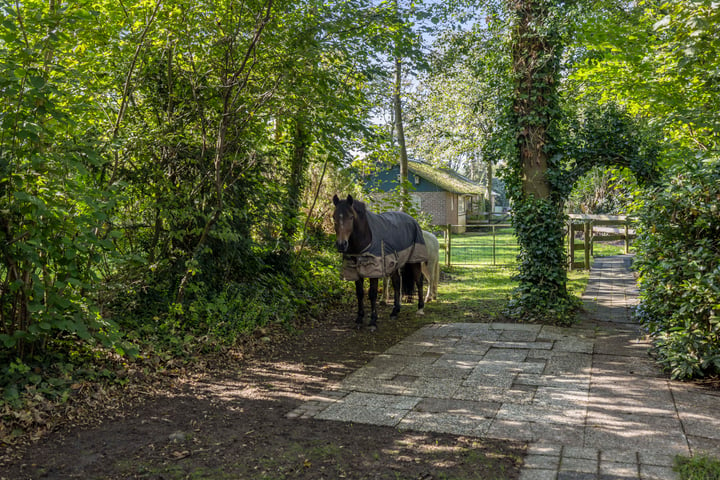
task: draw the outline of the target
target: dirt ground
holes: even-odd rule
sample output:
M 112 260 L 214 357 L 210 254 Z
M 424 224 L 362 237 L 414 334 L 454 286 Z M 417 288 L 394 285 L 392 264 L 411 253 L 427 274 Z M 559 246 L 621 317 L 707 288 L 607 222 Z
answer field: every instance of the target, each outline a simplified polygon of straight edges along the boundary
M 97 420 L 73 428 L 71 418 L 20 451 L 18 458 L 0 465 L 0 478 L 10 480 L 35 479 L 356 479 L 517 479 L 525 448 L 523 444 L 421 432 L 401 431 L 394 428 L 316 420 L 285 418 L 307 398 L 329 387 L 420 326 L 411 307 L 404 307 L 398 321 L 388 321 L 389 307 L 381 307 L 379 332 L 355 331 L 352 307 L 344 307 L 298 332 L 262 332 L 250 354 L 223 357 L 197 371 L 187 370 L 160 389 L 154 388 L 138 401 L 127 401 L 110 394 L 97 404 Z M 102 415 L 104 407 L 113 414 Z

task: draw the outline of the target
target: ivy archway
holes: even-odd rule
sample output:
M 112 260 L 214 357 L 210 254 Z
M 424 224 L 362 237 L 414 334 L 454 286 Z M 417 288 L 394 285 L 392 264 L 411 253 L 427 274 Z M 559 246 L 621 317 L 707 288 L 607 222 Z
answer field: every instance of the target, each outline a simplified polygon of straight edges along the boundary
M 519 320 L 568 325 L 574 321 L 574 313 L 579 305 L 577 299 L 567 292 L 567 282 L 565 242 L 565 204 L 578 180 L 597 166 L 627 168 L 642 187 L 652 184 L 657 177 L 658 144 L 644 124 L 616 105 L 594 105 L 576 114 L 559 114 L 550 125 L 552 134 L 546 137 L 550 145 L 545 151 L 550 152 L 544 174 L 547 179 L 547 196 L 538 195 L 522 185 L 529 180 L 520 155 L 517 162 L 511 162 L 504 178 L 510 183 L 514 214 L 513 222 L 520 247 L 517 280 L 518 284 L 510 300 L 506 313 Z

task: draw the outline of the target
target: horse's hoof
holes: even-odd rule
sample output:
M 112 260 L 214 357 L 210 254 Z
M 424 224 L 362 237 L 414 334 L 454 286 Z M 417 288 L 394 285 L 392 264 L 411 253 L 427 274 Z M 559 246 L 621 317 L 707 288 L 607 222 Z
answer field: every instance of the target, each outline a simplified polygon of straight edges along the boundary
M 377 325 L 370 325 L 369 327 L 369 331 L 372 332 L 378 331 L 377 330 Z
M 424 315 L 424 313 L 425 313 L 423 309 L 418 309 L 416 313 L 418 315 Z
M 355 328 L 357 330 L 362 330 L 363 326 L 363 324 L 361 323 L 356 323 Z

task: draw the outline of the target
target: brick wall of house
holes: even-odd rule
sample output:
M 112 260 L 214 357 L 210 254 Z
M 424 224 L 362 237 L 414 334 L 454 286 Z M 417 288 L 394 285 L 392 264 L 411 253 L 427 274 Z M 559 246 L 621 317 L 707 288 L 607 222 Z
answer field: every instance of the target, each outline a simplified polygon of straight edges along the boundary
M 422 211 L 432 215 L 432 225 L 446 225 L 449 223 L 453 223 L 453 216 L 449 204 L 451 198 L 449 192 L 416 192 L 413 194 L 420 197 L 422 202 L 421 207 Z
M 432 225 L 445 226 L 449 224 L 454 225 L 462 225 L 455 228 L 456 233 L 464 231 L 465 219 L 465 213 L 458 214 L 458 195 L 444 191 L 437 192 L 412 192 L 411 196 L 420 199 L 420 210 L 425 213 L 432 215 Z M 378 201 L 384 194 L 376 192 L 370 195 Z

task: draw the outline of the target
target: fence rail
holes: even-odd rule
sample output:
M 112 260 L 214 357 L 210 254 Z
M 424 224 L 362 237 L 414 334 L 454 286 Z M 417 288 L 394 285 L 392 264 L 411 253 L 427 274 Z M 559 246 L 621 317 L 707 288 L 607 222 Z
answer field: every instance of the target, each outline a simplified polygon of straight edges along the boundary
M 622 240 L 624 244 L 624 252 L 628 254 L 631 241 L 635 238 L 634 219 L 623 215 L 588 215 L 570 214 L 568 221 L 567 234 L 568 248 L 568 270 L 579 268 L 590 269 L 590 258 L 593 254 L 593 244 L 600 241 L 606 242 Z M 575 252 L 580 248 L 584 253 L 584 262 L 575 262 Z M 577 238 L 581 237 L 580 243 Z M 583 232 L 580 236 L 578 232 Z
M 517 265 L 518 244 L 512 227 L 509 223 L 489 224 L 475 224 L 464 225 L 447 225 L 437 228 L 442 230 L 437 231 L 440 243 L 440 262 L 447 266 L 480 266 L 484 265 L 507 266 Z M 630 243 L 635 238 L 634 219 L 623 216 L 597 215 L 574 215 L 569 215 L 567 230 L 567 239 L 568 269 L 590 269 L 590 261 L 596 242 L 604 242 L 623 241 L 625 254 L 629 252 Z M 575 261 L 576 253 L 583 252 L 583 261 Z
M 439 239 L 441 244 L 440 255 L 440 261 L 447 266 L 456 265 L 466 266 L 471 265 L 491 265 L 502 266 L 515 264 L 518 248 L 513 229 L 510 224 L 474 224 L 470 225 L 447 225 L 443 227 L 443 238 Z

